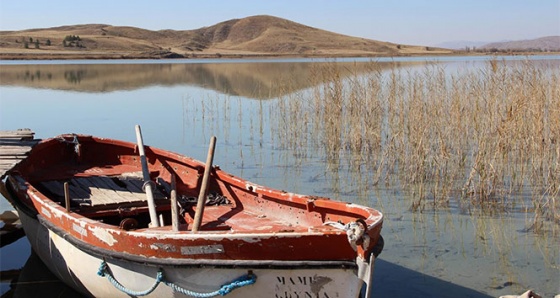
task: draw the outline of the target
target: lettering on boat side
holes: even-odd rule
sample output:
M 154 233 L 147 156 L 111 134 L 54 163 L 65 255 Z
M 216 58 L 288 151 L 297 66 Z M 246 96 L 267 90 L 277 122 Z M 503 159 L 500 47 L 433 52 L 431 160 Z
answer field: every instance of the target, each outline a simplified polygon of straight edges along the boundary
M 50 212 L 42 206 L 41 209 L 41 213 L 47 217 L 50 218 L 52 218 L 52 216 Z
M 333 280 L 331 278 L 323 276 L 276 276 L 275 298 L 291 298 L 296 297 L 321 298 L 338 297 L 338 293 L 329 293 L 323 289 L 324 285 L 325 285 Z
M 82 227 L 74 223 L 73 224 L 73 230 L 77 232 L 83 236 L 87 236 L 87 230 Z
M 224 253 L 224 249 L 222 245 L 218 244 L 218 245 L 195 246 L 187 246 L 181 247 L 181 254 L 186 255 L 208 254 L 219 254 Z

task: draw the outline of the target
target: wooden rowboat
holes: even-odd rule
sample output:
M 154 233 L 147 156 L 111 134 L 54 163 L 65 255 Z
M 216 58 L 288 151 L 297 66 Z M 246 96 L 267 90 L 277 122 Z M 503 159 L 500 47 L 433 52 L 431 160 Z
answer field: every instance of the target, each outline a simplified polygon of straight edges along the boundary
M 28 157 L 9 171 L 6 186 L 11 201 L 15 206 L 34 250 L 56 276 L 84 295 L 98 297 L 122 297 L 137 296 L 164 297 L 178 296 L 207 297 L 226 294 L 230 297 L 356 297 L 369 291 L 375 259 L 382 249 L 381 229 L 383 216 L 378 210 L 353 204 L 277 190 L 258 185 L 226 173 L 216 166 L 211 166 L 211 150 L 206 164 L 185 156 L 143 145 L 138 126 L 138 144 L 83 135 L 63 135 L 43 141 L 33 147 Z

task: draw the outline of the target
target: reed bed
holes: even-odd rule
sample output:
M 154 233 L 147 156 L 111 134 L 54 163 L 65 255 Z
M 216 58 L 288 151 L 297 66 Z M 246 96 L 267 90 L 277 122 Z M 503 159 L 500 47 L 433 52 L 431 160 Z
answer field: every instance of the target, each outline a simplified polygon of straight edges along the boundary
M 540 64 L 536 61 L 512 62 L 492 60 L 483 68 L 470 67 L 450 73 L 443 64 L 433 63 L 404 71 L 396 67 L 389 70 L 376 68 L 376 62 L 370 62 L 370 70 L 365 74 L 347 66 L 341 67 L 336 63 L 326 63 L 316 67 L 311 76 L 313 87 L 309 90 L 293 93 L 281 98 L 270 114 L 276 125 L 278 142 L 302 156 L 309 154 L 318 148 L 323 149 L 329 163 L 334 169 L 348 164 L 349 170 L 366 180 L 370 188 L 381 184 L 412 194 L 411 209 L 421 211 L 427 208 L 445 208 L 456 206 L 463 212 L 482 211 L 491 212 L 516 211 L 534 213 L 532 229 L 538 231 L 546 224 L 560 225 L 560 67 Z

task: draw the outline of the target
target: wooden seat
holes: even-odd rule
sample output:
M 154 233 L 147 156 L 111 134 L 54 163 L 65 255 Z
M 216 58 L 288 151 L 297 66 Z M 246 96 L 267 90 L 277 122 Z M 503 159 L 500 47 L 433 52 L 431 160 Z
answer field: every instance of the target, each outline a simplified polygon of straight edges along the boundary
M 71 179 L 67 181 L 62 180 L 44 181 L 39 183 L 42 191 L 48 191 L 52 196 L 52 200 L 64 201 L 64 183 L 68 181 L 71 206 L 88 207 L 96 207 L 97 210 L 104 206 L 108 207 L 118 205 L 125 206 L 129 203 L 136 205 L 147 203 L 146 195 L 142 189 L 143 182 L 141 178 L 129 176 L 92 176 L 88 177 L 80 177 Z M 165 199 L 166 197 L 163 193 L 156 188 L 154 194 L 154 199 Z

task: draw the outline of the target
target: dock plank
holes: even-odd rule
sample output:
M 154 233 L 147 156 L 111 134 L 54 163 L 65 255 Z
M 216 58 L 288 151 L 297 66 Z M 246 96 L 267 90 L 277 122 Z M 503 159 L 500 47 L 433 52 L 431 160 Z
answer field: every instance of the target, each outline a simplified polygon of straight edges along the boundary
M 3 179 L 6 174 L 9 171 L 20 162 L 26 158 L 29 152 L 35 144 L 37 144 L 40 140 L 34 138 L 34 132 L 29 129 L 19 129 L 12 131 L 0 130 L 0 179 Z
M 15 156 L 26 155 L 26 153 L 30 150 L 26 147 L 18 146 L 8 146 L 0 145 L 0 156 Z
M 28 139 L 33 139 L 34 135 L 34 132 L 28 128 L 24 128 L 24 129 L 13 130 L 7 131 L 9 130 L 0 130 L 0 138 L 3 139 L 21 139 L 19 140 Z

